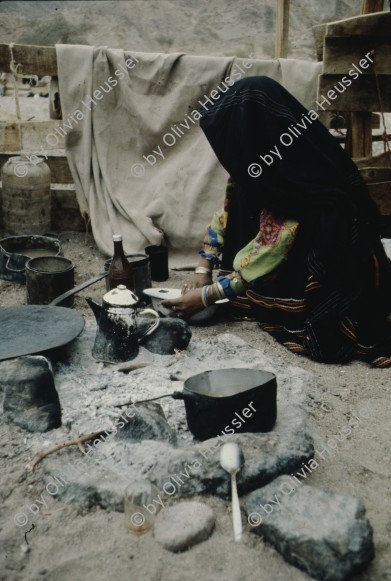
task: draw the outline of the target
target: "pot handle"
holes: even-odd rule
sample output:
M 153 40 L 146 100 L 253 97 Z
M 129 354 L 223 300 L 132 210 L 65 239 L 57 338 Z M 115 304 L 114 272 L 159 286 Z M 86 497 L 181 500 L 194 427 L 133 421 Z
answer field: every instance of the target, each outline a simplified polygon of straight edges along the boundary
M 138 337 L 138 342 L 140 343 L 144 338 L 152 333 L 159 325 L 160 321 L 159 314 L 155 311 L 153 309 L 147 308 L 138 313 L 139 317 L 145 314 L 152 314 L 156 319 L 149 328 L 145 331 L 144 331 L 142 335 Z
M 153 401 L 166 397 L 171 397 L 176 400 L 182 400 L 191 399 L 195 398 L 198 395 L 194 393 L 187 393 L 179 391 L 174 391 L 174 392 L 160 396 L 150 399 L 138 401 L 134 402 L 134 404 L 141 403 L 150 402 L 148 401 Z
M 54 306 L 58 305 L 66 299 L 93 284 L 108 276 L 108 270 L 107 272 L 99 274 L 92 278 L 88 280 L 83 282 L 62 294 L 58 296 L 49 303 L 49 306 Z
M 24 266 L 21 268 L 11 268 L 13 267 L 9 264 L 11 263 L 12 265 L 12 255 L 8 255 L 8 258 L 5 269 L 16 273 L 21 273 L 25 271 L 25 266 Z
M 168 397 L 172 397 L 174 399 L 181 399 L 181 400 L 185 399 L 184 396 L 183 392 L 176 391 L 171 393 L 144 400 L 134 401 L 136 402 L 130 402 L 127 404 L 122 404 L 118 406 L 113 406 L 116 407 L 122 407 L 123 405 L 127 405 L 145 403 L 155 401 L 164 398 Z
M 184 400 L 187 398 L 191 398 L 196 396 L 196 394 L 190 393 L 186 393 L 178 391 L 177 391 L 159 396 L 152 398 L 131 402 L 133 401 L 123 404 L 113 406 L 116 407 L 121 407 L 127 405 L 137 404 L 150 402 L 158 400 L 162 398 L 168 397 L 172 397 L 173 399 L 180 400 Z
M 182 392 L 176 391 L 171 394 L 173 398 L 173 399 L 188 400 L 193 400 L 197 398 L 198 396 L 198 394 L 191 392 Z

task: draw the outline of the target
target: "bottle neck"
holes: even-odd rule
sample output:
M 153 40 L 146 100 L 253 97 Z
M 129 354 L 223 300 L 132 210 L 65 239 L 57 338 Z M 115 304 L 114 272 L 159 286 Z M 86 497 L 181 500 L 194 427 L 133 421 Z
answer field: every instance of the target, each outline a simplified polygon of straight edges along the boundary
M 120 256 L 125 257 L 122 241 L 114 241 L 114 256 Z

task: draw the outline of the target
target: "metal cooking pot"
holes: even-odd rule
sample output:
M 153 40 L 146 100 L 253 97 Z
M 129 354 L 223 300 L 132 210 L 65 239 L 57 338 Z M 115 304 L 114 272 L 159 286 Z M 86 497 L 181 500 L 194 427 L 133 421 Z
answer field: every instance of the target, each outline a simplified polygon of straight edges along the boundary
M 277 386 L 276 377 L 273 373 L 257 369 L 235 368 L 205 371 L 189 378 L 184 382 L 183 392 L 176 392 L 155 398 L 134 403 L 142 403 L 168 397 L 184 400 L 188 427 L 194 436 L 200 440 L 204 440 L 215 437 L 223 432 L 229 434 L 247 432 L 267 432 L 273 429 L 277 414 Z
M 252 432 L 267 432 L 272 429 L 276 421 L 277 409 L 276 399 L 277 389 L 276 377 L 272 373 L 260 370 L 250 369 L 234 368 L 208 371 L 192 376 L 184 382 L 184 388 L 183 392 L 188 426 L 190 430 L 198 439 L 203 440 L 214 437 L 222 432 L 229 433 Z
M 63 256 L 61 243 L 58 239 L 47 236 L 30 235 L 28 236 L 13 236 L 0 240 L 0 279 L 8 280 L 14 282 L 25 284 L 26 280 L 25 266 L 27 261 L 31 258 L 41 256 Z

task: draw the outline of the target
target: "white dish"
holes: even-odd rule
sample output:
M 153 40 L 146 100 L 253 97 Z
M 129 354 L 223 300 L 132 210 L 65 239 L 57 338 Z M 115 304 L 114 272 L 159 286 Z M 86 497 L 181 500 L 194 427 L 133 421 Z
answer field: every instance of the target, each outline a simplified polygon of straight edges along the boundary
M 157 298 L 161 300 L 168 299 L 170 300 L 179 298 L 181 295 L 181 290 L 172 288 L 166 288 L 160 287 L 162 288 L 148 288 L 143 290 L 143 293 L 152 298 Z
M 166 299 L 170 300 L 179 298 L 182 294 L 180 289 L 159 287 L 155 288 L 148 288 L 143 290 L 143 293 L 151 298 L 153 307 L 157 312 L 163 316 L 167 316 L 171 311 L 171 309 L 161 305 L 161 301 Z M 212 305 L 193 315 L 186 320 L 190 323 L 200 323 L 205 322 L 213 316 L 217 309 L 216 305 L 223 303 L 228 302 L 228 299 L 222 299 Z
M 143 293 L 147 296 L 151 298 L 153 309 L 163 316 L 168 316 L 171 311 L 171 309 L 161 305 L 161 301 L 166 299 L 171 300 L 179 298 L 181 295 L 181 289 L 164 288 L 148 288 L 143 290 Z

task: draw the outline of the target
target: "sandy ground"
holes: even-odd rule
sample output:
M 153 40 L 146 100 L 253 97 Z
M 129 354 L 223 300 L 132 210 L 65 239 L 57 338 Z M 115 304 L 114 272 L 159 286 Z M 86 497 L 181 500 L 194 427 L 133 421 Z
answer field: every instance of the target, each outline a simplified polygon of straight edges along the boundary
M 150 581 L 230 580 L 234 581 L 262 579 L 273 581 L 309 579 L 304 573 L 286 563 L 273 548 L 251 533 L 247 526 L 242 543 L 233 542 L 229 503 L 214 497 L 202 498 L 217 512 L 216 530 L 208 540 L 181 554 L 169 553 L 156 544 L 151 533 L 137 538 L 125 530 L 122 513 L 111 513 L 95 508 L 89 510 L 79 506 L 60 503 L 55 498 L 32 519 L 35 527 L 28 535 L 29 546 L 24 537 L 25 528 L 15 526 L 13 518 L 25 503 L 33 503 L 43 490 L 42 469 L 39 465 L 33 473 L 25 473 L 24 465 L 32 458 L 26 443 L 27 432 L 15 426 L 7 425 L 0 418 L 0 429 L 2 444 L 0 455 L 1 488 L 0 553 L 0 580 L 66 580 L 143 579 Z M 193 327 L 193 338 L 202 338 L 229 331 L 243 338 L 251 345 L 264 351 L 274 359 L 287 364 L 298 365 L 314 373 L 317 382 L 311 394 L 311 405 L 307 409 L 322 437 L 331 436 L 347 423 L 348 416 L 365 402 L 369 402 L 370 412 L 368 419 L 357 428 L 310 477 L 311 484 L 343 494 L 358 496 L 365 504 L 368 517 L 373 527 L 376 558 L 367 570 L 353 579 L 377 581 L 391 579 L 391 555 L 389 538 L 391 531 L 390 502 L 390 430 L 388 397 L 391 385 L 389 370 L 375 370 L 360 362 L 343 365 L 322 365 L 290 353 L 250 322 L 221 322 L 211 327 Z M 76 267 L 76 284 L 102 271 L 104 258 L 97 249 L 91 236 L 86 237 L 81 233 L 67 232 L 60 235 L 65 256 L 73 260 Z M 0 280 L 0 307 L 26 304 L 25 286 Z M 101 297 L 105 290 L 105 284 L 100 282 L 76 296 L 75 307 L 86 319 L 93 316 L 83 296 Z M 188 274 L 171 270 L 167 286 L 178 287 Z

